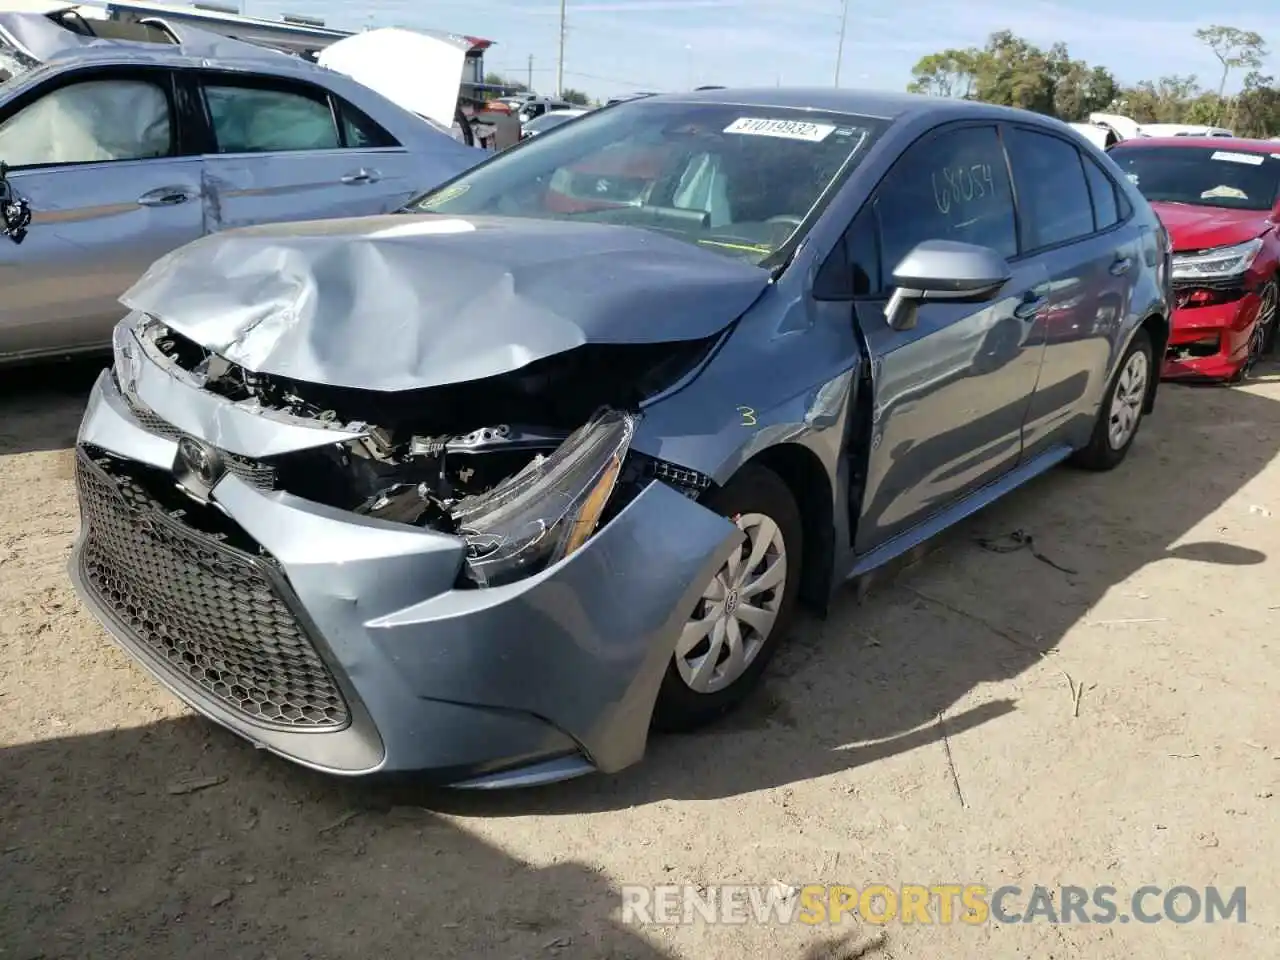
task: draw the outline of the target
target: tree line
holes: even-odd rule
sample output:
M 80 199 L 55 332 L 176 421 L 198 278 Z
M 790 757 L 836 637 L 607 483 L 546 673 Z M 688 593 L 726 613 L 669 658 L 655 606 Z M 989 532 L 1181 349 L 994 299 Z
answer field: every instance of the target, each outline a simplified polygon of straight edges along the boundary
M 1045 50 L 1007 30 L 994 32 L 982 48 L 949 49 L 923 57 L 914 67 L 909 91 L 970 99 L 1032 110 L 1071 122 L 1083 122 L 1092 111 L 1123 114 L 1140 123 L 1185 123 L 1230 127 L 1238 136 L 1267 138 L 1280 135 L 1280 91 L 1274 78 L 1261 72 L 1269 48 L 1260 34 L 1228 26 L 1214 25 L 1197 30 L 1194 35 L 1212 51 L 1222 67 L 1215 86 L 1204 86 L 1196 75 L 1170 75 L 1124 87 L 1108 69 L 1071 58 L 1066 44 L 1058 43 Z M 1228 80 L 1243 70 L 1243 85 L 1237 94 L 1226 95 Z

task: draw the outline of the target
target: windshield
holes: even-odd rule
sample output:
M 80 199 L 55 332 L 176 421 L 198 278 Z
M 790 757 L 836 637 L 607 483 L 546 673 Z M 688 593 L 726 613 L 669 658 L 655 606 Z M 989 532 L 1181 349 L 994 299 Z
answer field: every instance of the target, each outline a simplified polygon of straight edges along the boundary
M 762 264 L 783 249 L 798 233 L 801 225 L 830 195 L 830 189 L 858 163 L 888 123 L 882 120 L 805 110 L 645 100 L 585 115 L 550 138 L 534 137 L 413 202 L 410 211 L 460 215 L 492 215 L 541 219 L 587 220 L 656 230 L 714 251 Z
M 1108 154 L 1148 200 L 1221 208 L 1247 210 L 1271 210 L 1280 184 L 1280 161 L 1274 155 L 1230 150 L 1225 143 L 1223 148 L 1171 146 L 1116 147 Z

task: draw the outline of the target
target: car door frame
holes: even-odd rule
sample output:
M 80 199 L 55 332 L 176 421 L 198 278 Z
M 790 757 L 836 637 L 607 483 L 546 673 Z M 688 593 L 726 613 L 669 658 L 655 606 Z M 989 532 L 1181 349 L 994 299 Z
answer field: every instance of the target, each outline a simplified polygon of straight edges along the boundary
M 847 551 L 856 572 L 864 566 L 864 559 L 875 557 L 892 544 L 911 539 L 913 532 L 936 525 L 938 517 L 945 517 L 958 504 L 980 495 L 982 490 L 1016 471 L 1021 462 L 1021 424 L 1018 433 L 1019 450 L 1006 467 L 977 487 L 951 497 L 918 522 L 866 550 L 857 550 L 858 528 L 865 511 L 867 462 L 851 463 L 850 453 L 861 448 L 868 459 L 875 443 L 876 381 L 881 372 L 874 353 L 860 328 L 856 312 L 860 303 L 881 303 L 885 298 L 882 292 L 860 295 L 850 294 L 840 298 L 819 296 L 818 286 L 824 265 L 844 251 L 846 234 L 879 197 L 883 187 L 904 156 L 933 139 L 966 128 L 988 128 L 996 134 L 1010 191 L 1016 250 L 1007 260 L 1015 270 L 1029 265 L 1030 255 L 1023 252 L 1023 224 L 1005 142 L 1003 117 L 973 116 L 930 123 L 900 146 L 871 183 L 858 184 L 861 200 L 845 220 L 847 210 L 839 214 L 843 225 L 826 253 L 815 258 L 810 294 L 816 299 L 843 299 L 851 308 L 850 322 L 854 325 L 865 358 L 858 389 L 851 392 L 847 430 L 841 457 L 847 464 L 848 489 L 842 491 L 849 515 Z M 878 229 L 876 240 L 881 289 L 887 289 L 892 266 L 885 263 Z M 1034 393 L 1034 383 L 1026 395 L 1021 423 L 1025 423 L 1025 414 Z M 1039 363 L 1043 362 L 1043 342 L 1039 343 Z M 1043 328 L 1038 319 L 1034 326 Z
M 201 152 L 207 160 L 239 160 L 246 163 L 287 163 L 291 158 L 350 159 L 353 173 L 365 172 L 364 163 L 382 156 L 407 159 L 412 153 L 397 135 L 359 106 L 323 84 L 309 78 L 270 72 L 238 70 L 202 65 L 179 69 L 177 83 L 184 88 L 195 107 L 195 120 Z M 215 86 L 237 86 L 257 90 L 272 90 L 295 94 L 316 101 L 323 100 L 328 107 L 340 146 L 313 150 L 220 152 L 204 89 L 206 85 Z M 355 146 L 348 143 L 348 133 L 344 117 L 346 111 L 369 124 L 390 142 L 376 146 Z M 206 218 L 206 233 L 221 227 L 220 197 L 211 195 Z M 341 174 L 330 186 L 336 189 L 360 189 L 359 183 L 344 183 Z M 216 193 L 216 184 L 207 184 L 207 188 Z
M 1132 225 L 1136 212 L 1113 175 L 1075 139 L 1046 125 L 1029 120 L 1002 120 L 1002 128 L 1055 138 L 1075 150 L 1084 180 L 1094 226 L 1088 234 L 1038 247 L 1032 247 L 1029 225 L 1017 193 L 1018 186 L 1009 145 L 1014 138 L 1007 139 L 1005 148 L 1016 202 L 1019 206 L 1019 256 L 1046 257 L 1075 246 L 1115 244 L 1114 259 L 1121 259 L 1121 247 L 1128 244 L 1136 249 L 1129 252 L 1131 259 L 1138 259 L 1140 242 L 1133 238 L 1123 239 L 1124 229 Z M 1109 384 L 1116 353 L 1123 339 L 1127 345 L 1125 322 L 1128 306 L 1126 302 L 1115 319 L 1115 329 L 1108 342 L 1108 348 L 1094 371 L 1093 388 L 1071 409 L 1063 405 L 1052 414 L 1046 413 L 1039 419 L 1049 419 L 1055 414 L 1060 420 L 1048 430 L 1032 439 L 1033 450 L 1042 451 L 1063 442 L 1075 447 L 1086 444 L 1093 429 L 1098 407 Z M 1097 208 L 1093 187 L 1085 165 L 1092 162 L 1111 185 L 1117 209 L 1117 221 L 1104 229 L 1097 226 Z M 1024 424 L 1024 435 L 1034 413 L 1042 412 L 1035 409 L 1035 400 L 1042 392 L 1042 381 L 1038 381 L 1036 394 L 1031 398 Z M 1061 301 L 1061 290 L 1054 290 L 1048 307 L 1051 312 Z M 1045 358 L 1047 362 L 1052 345 L 1047 338 L 1052 329 L 1046 324 Z

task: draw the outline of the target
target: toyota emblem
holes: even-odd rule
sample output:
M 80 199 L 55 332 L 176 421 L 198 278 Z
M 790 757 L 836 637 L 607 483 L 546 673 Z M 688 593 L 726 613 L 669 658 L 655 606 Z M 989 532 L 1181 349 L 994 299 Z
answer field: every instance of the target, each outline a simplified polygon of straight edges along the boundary
M 225 469 L 222 459 L 217 450 L 206 444 L 189 436 L 184 436 L 178 441 L 173 473 L 180 484 L 191 496 L 206 501 L 212 489 L 222 477 Z

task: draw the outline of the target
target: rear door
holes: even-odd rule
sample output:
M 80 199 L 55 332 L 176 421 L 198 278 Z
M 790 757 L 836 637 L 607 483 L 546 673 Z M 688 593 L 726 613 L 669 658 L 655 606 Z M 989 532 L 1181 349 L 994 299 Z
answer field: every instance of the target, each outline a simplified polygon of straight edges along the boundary
M 1038 385 L 1028 407 L 1024 432 L 1024 457 L 1030 458 L 1058 444 L 1084 442 L 1092 430 L 1116 333 L 1127 311 L 1130 280 L 1138 271 L 1140 252 L 1136 235 L 1124 229 L 1119 192 L 1110 177 L 1074 143 L 1043 128 L 1013 125 L 1007 130 L 1006 141 L 1020 213 L 1021 245 L 1028 255 L 1044 263 L 1052 290 L 1042 332 L 1046 345 Z
M 21 245 L 0 235 L 0 360 L 106 346 L 111 327 L 125 313 L 117 298 L 160 256 L 201 236 L 201 158 L 186 148 L 171 72 L 162 69 L 112 68 L 71 71 L 51 78 L 0 106 L 0 160 L 9 165 L 8 180 L 13 194 L 31 207 L 32 223 Z
M 262 223 L 371 215 L 396 211 L 421 191 L 412 158 L 388 131 L 350 104 L 318 85 L 292 79 L 203 71 L 195 75 L 195 93 L 208 125 L 209 142 L 204 164 L 205 184 L 212 203 L 207 205 L 207 231 Z
M 1016 217 L 1004 151 L 995 124 L 948 125 L 913 143 L 896 162 L 846 233 L 844 251 L 863 286 L 854 292 L 856 317 L 870 351 L 873 374 L 873 427 L 861 503 L 851 505 L 860 515 L 854 548 L 862 554 L 919 524 L 981 486 L 1000 478 L 1019 462 L 1023 418 L 1038 375 L 1043 348 L 1040 315 L 1047 302 L 1045 268 L 1036 260 L 1018 259 Z M 892 269 L 918 243 L 932 239 L 946 239 L 988 246 L 1009 259 L 1013 276 L 993 301 L 977 304 L 937 302 L 920 304 L 916 328 L 897 332 L 887 325 L 883 312 L 892 291 Z

